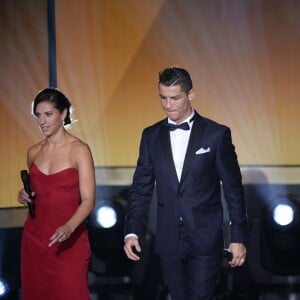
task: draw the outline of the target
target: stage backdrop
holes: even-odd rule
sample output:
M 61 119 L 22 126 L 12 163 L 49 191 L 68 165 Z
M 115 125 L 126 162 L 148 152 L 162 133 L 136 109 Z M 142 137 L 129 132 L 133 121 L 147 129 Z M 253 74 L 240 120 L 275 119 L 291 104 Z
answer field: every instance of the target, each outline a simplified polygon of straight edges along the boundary
M 124 1 L 90 0 L 60 0 L 55 2 L 57 61 L 57 85 L 70 99 L 74 107 L 74 117 L 76 121 L 70 130 L 89 144 L 97 167 L 115 168 L 134 167 L 136 162 L 141 131 L 145 127 L 164 117 L 160 107 L 157 89 L 158 72 L 165 67 L 176 66 L 188 69 L 192 74 L 196 95 L 193 105 L 199 113 L 231 127 L 233 139 L 242 166 L 300 166 L 299 146 L 300 78 L 300 1 L 280 0 L 224 0 L 220 1 L 194 0 L 128 0 Z M 26 168 L 26 151 L 29 146 L 43 138 L 30 111 L 32 99 L 40 89 L 48 86 L 47 4 L 45 0 L 0 1 L 0 35 L 1 39 L 0 56 L 0 123 L 1 139 L 0 156 L 1 172 L 0 207 L 16 206 L 16 191 L 22 186 L 19 176 L 20 169 Z M 297 172 L 293 180 L 299 183 Z

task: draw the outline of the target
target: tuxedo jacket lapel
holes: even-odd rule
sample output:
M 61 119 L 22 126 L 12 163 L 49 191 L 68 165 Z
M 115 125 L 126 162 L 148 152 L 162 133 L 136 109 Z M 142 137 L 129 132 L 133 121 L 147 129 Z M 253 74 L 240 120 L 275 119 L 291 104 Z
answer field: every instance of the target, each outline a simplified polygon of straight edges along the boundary
M 159 140 L 161 142 L 162 152 L 163 157 L 164 155 L 164 160 L 166 163 L 166 165 L 169 170 L 171 176 L 175 176 L 176 177 L 178 183 L 178 180 L 174 163 L 173 158 L 171 144 L 169 130 L 166 125 L 165 123 L 167 123 L 167 119 L 165 119 L 160 129 Z
M 182 173 L 180 182 L 183 182 L 184 178 L 185 178 L 189 169 L 189 167 L 191 163 L 194 158 L 195 153 L 199 147 L 206 126 L 204 122 L 202 122 L 202 119 L 200 115 L 196 114 L 189 141 L 185 157 Z

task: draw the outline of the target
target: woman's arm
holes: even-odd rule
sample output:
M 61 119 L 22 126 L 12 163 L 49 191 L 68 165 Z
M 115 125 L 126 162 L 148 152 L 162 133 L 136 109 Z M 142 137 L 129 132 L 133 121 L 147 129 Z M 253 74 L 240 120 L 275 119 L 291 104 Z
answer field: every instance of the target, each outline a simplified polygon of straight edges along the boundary
M 79 175 L 79 185 L 81 198 L 81 202 L 77 210 L 65 224 L 57 228 L 54 234 L 50 238 L 50 242 L 48 246 L 52 246 L 54 243 L 61 242 L 67 239 L 74 231 L 89 215 L 92 211 L 94 207 L 95 197 L 95 173 L 94 164 L 91 152 L 88 146 L 84 143 L 80 142 L 73 150 L 75 154 L 75 160 Z
M 79 184 L 81 199 L 81 203 L 78 208 L 74 215 L 70 218 L 66 224 L 72 228 L 72 232 L 87 218 L 92 211 L 94 207 L 95 197 L 95 171 L 94 164 L 91 152 L 88 145 L 81 143 L 76 151 L 76 162 L 79 175 Z

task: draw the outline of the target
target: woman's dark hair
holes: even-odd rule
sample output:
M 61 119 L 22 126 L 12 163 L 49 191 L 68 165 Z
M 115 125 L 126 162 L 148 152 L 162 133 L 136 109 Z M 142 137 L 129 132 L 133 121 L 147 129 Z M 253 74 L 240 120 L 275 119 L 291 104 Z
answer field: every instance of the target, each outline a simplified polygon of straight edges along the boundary
M 64 125 L 72 124 L 71 123 L 71 104 L 67 97 L 61 92 L 58 90 L 54 88 L 46 88 L 39 92 L 33 101 L 32 111 L 35 116 L 36 114 L 36 108 L 38 104 L 44 101 L 46 101 L 52 103 L 56 109 L 57 109 L 62 113 L 66 108 L 67 110 L 67 114 L 64 120 Z
M 184 92 L 188 93 L 193 87 L 193 85 L 191 77 L 189 73 L 185 69 L 174 67 L 170 67 L 172 68 L 167 68 L 160 72 L 159 75 L 159 84 L 161 84 L 170 87 L 170 86 L 179 85 Z

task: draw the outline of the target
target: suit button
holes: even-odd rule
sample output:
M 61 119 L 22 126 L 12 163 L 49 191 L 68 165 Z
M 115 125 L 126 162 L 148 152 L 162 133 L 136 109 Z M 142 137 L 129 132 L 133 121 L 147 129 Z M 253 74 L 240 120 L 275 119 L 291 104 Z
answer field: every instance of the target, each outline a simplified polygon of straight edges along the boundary
M 183 193 L 179 193 L 179 197 L 182 198 L 183 197 Z
M 179 224 L 182 225 L 183 223 L 183 218 L 181 216 L 179 219 Z

